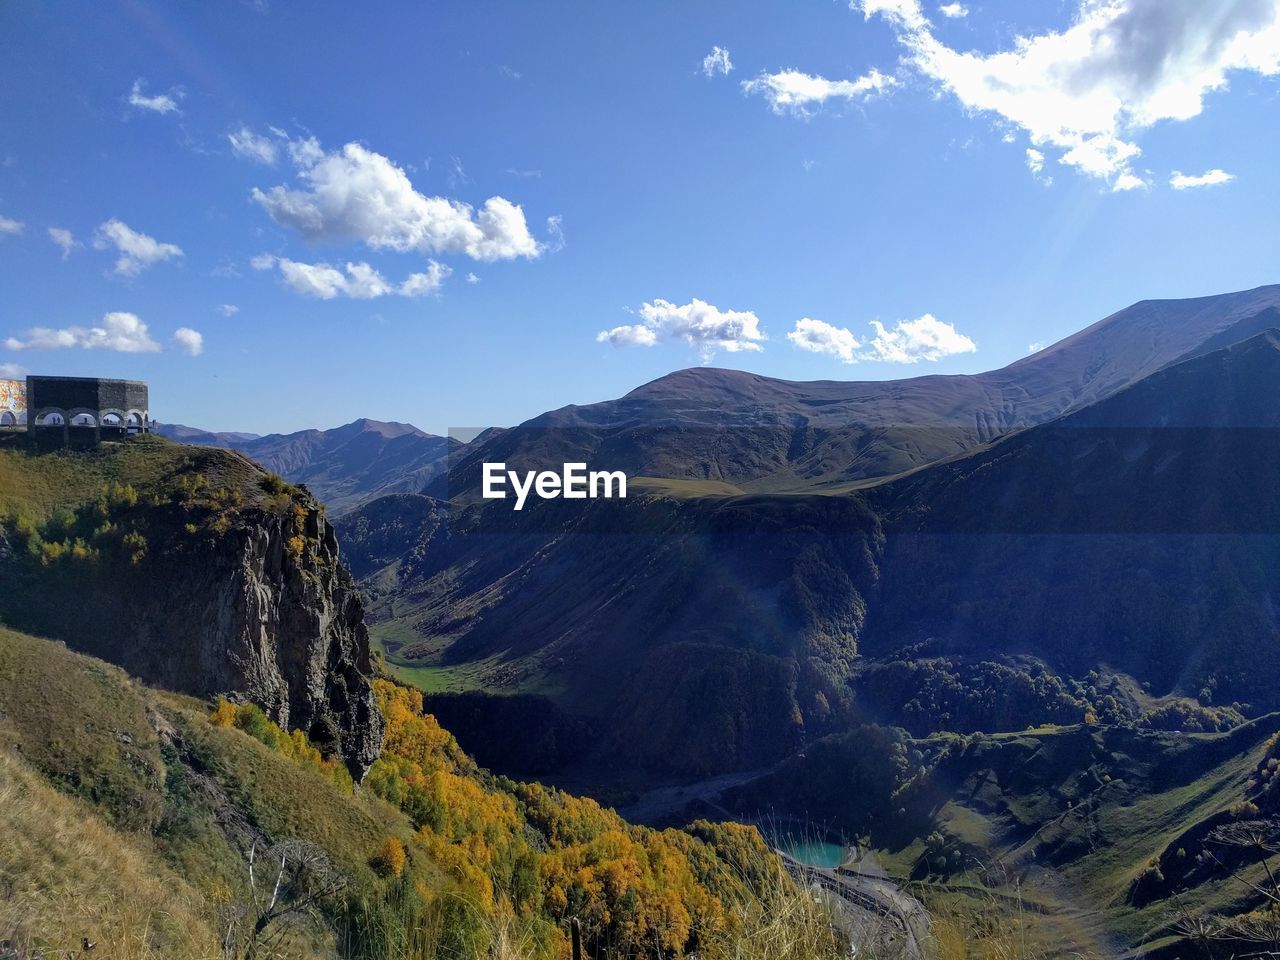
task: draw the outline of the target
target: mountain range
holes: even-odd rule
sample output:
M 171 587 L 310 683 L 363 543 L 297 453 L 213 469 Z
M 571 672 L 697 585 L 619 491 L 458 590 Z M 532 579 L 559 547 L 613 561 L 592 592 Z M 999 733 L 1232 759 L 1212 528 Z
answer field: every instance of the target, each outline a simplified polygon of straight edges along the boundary
M 232 449 L 243 453 L 290 482 L 306 485 L 335 515 L 376 497 L 398 492 L 417 492 L 447 469 L 450 454 L 462 445 L 456 440 L 429 434 L 409 424 L 360 419 L 336 428 L 262 436 L 246 433 L 213 433 L 177 424 L 158 424 L 155 431 L 179 442 Z
M 608 402 L 563 408 L 460 445 L 405 425 L 360 421 L 332 430 L 260 438 L 169 428 L 176 440 L 232 447 L 327 502 L 334 532 L 315 511 L 316 554 L 332 567 L 331 535 L 364 593 L 376 663 L 425 692 L 425 705 L 480 763 L 510 777 L 533 777 L 625 807 L 647 823 L 683 825 L 698 817 L 801 816 L 872 851 L 896 878 L 912 879 L 944 929 L 948 904 L 1039 936 L 1008 955 L 1188 956 L 1191 910 L 1233 949 L 1265 934 L 1250 911 L 1264 903 L 1280 810 L 1278 758 L 1280 635 L 1274 576 L 1280 559 L 1280 286 L 1187 301 L 1143 301 L 997 372 L 874 383 L 792 383 L 721 369 L 682 370 Z M 555 469 L 570 459 L 631 474 L 625 500 L 531 500 L 521 512 L 476 496 L 480 464 L 500 460 L 517 469 Z M 225 511 L 228 458 L 179 490 Z M 28 626 L 57 636 L 77 614 L 49 602 Z M 190 551 L 176 522 L 155 532 L 167 556 Z M 33 557 L 24 561 L 30 589 L 56 584 Z M 264 508 L 276 503 L 278 478 L 255 480 Z M 265 555 L 286 556 L 293 546 L 281 533 Z M 88 596 L 117 597 L 116 583 L 103 579 Z M 271 580 L 292 598 L 292 575 Z M 336 742 L 321 722 L 315 741 Z

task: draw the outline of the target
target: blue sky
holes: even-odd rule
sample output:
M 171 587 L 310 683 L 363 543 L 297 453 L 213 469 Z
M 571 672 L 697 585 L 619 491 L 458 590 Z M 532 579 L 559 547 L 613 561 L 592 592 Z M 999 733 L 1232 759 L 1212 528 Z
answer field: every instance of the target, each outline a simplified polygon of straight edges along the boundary
M 1276 156 L 1280 154 L 1280 0 L 1081 0 L 947 4 L 891 0 L 614 4 L 580 3 L 45 3 L 13 0 L 0 9 L 0 365 L 43 373 L 148 379 L 156 418 L 210 428 L 266 432 L 333 426 L 361 416 L 411 421 L 429 430 L 512 423 L 560 405 L 607 399 L 673 370 L 709 362 L 789 379 L 876 379 L 994 369 L 1138 299 L 1211 294 L 1280 281 Z

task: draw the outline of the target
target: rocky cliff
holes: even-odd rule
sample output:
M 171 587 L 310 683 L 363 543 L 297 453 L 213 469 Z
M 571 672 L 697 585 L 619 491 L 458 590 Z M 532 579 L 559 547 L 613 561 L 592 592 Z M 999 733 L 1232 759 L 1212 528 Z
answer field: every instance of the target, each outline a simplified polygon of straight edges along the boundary
M 0 597 L 0 618 L 18 628 L 63 640 L 69 645 L 118 664 L 147 683 L 203 697 L 219 695 L 260 705 L 282 728 L 303 730 L 320 748 L 342 757 L 355 777 L 360 778 L 379 753 L 383 723 L 373 699 L 369 645 L 360 596 L 340 560 L 336 536 L 318 504 L 304 489 L 283 484 L 236 453 L 185 449 L 159 442 L 133 450 L 38 456 L 20 453 L 8 460 L 38 489 L 41 472 L 71 463 L 78 472 L 140 479 L 139 484 L 85 483 L 98 495 L 49 510 L 46 516 L 13 516 L 7 524 L 10 547 L 0 564 L 5 589 Z

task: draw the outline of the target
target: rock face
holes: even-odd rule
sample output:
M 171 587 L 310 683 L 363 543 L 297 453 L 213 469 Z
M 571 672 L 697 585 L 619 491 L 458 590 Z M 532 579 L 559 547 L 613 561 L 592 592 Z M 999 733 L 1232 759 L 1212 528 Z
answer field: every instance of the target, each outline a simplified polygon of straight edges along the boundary
M 208 561 L 176 574 L 155 605 L 142 605 L 140 621 L 156 636 L 175 635 L 185 623 L 192 657 L 161 656 L 140 673 L 166 686 L 207 696 L 223 693 L 258 704 L 283 728 L 304 730 L 312 741 L 341 755 L 358 779 L 378 756 L 382 738 L 382 719 L 373 699 L 369 642 L 360 598 L 348 573 L 340 564 L 333 529 L 318 512 L 309 513 L 303 551 L 291 548 L 292 532 L 281 519 L 266 514 L 234 531 L 212 549 Z
M 353 580 L 340 562 L 336 534 L 311 496 L 296 487 L 291 493 L 225 512 L 218 526 L 179 504 L 139 505 L 128 514 L 135 529 L 145 532 L 145 553 L 128 559 L 106 553 L 90 561 L 41 563 L 13 550 L 0 567 L 6 589 L 0 593 L 0 620 L 15 627 L 65 641 L 69 646 L 117 664 L 149 684 L 202 697 L 225 695 L 234 701 L 256 703 L 282 728 L 303 731 L 325 752 L 341 757 L 358 781 L 380 753 L 384 723 L 373 696 L 369 642 L 362 603 Z

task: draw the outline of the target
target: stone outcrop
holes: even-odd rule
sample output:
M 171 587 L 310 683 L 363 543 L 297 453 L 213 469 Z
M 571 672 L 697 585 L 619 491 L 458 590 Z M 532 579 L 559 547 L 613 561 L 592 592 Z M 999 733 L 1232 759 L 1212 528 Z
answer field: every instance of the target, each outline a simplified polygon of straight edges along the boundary
M 60 639 L 73 647 L 119 665 L 148 684 L 205 698 L 220 695 L 261 706 L 281 728 L 303 730 L 322 751 L 341 757 L 358 781 L 379 754 L 384 722 L 374 700 L 369 642 L 361 599 L 352 578 L 340 562 L 335 533 L 314 500 L 298 487 L 289 499 L 232 510 L 218 529 L 189 524 L 190 512 L 170 503 L 145 508 L 146 549 L 133 563 L 107 560 L 41 566 L 12 555 L 0 568 L 8 589 L 0 601 L 0 620 L 26 631 Z

